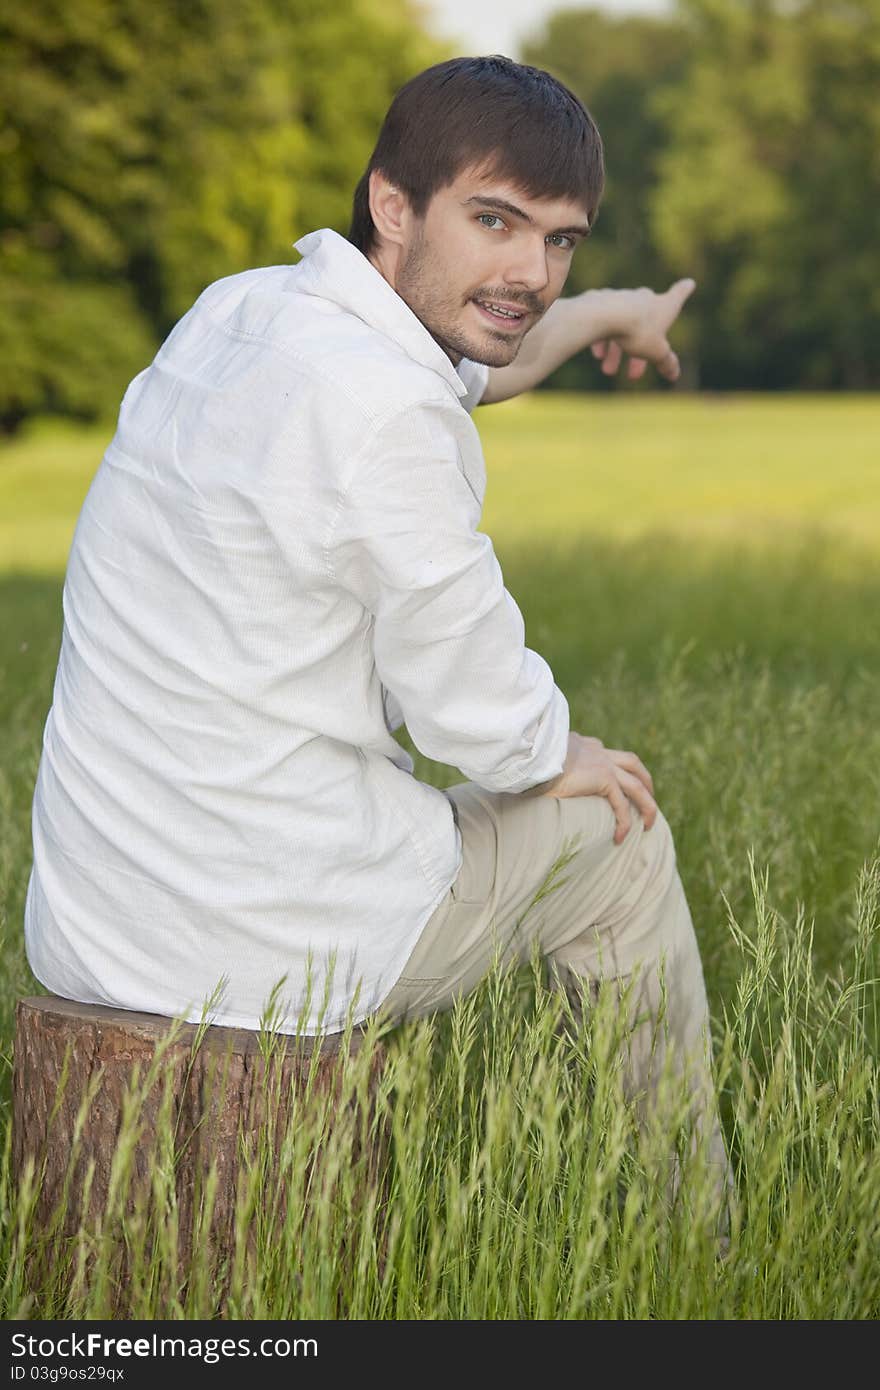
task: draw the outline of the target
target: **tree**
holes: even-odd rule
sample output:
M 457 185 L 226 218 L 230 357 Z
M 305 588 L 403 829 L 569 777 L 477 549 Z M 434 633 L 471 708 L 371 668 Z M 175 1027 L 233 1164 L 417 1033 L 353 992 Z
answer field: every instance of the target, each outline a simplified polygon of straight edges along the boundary
M 5 158 L 0 193 L 0 341 L 5 357 L 0 396 L 0 420 L 8 430 L 37 409 L 92 415 L 116 405 L 125 382 L 150 360 L 156 344 L 209 281 L 255 264 L 292 261 L 291 243 L 306 231 L 326 223 L 347 231 L 352 194 L 393 93 L 411 74 L 446 54 L 419 32 L 406 0 L 192 0 L 186 5 L 165 6 L 138 0 L 31 0 L 26 7 L 0 0 L 0 148 Z
M 877 261 L 877 209 L 880 204 L 880 0 L 681 0 L 680 8 L 692 35 L 693 59 L 682 82 L 665 93 L 660 104 L 670 137 L 658 165 L 660 178 L 651 196 L 651 226 L 662 253 L 687 264 L 701 286 L 693 307 L 700 320 L 702 383 L 712 386 L 794 386 L 866 388 L 880 383 L 880 280 Z

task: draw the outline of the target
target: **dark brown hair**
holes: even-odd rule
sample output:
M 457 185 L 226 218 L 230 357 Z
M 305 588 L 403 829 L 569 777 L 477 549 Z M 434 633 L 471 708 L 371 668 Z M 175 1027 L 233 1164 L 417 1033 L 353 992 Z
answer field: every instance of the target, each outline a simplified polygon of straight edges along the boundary
M 546 71 L 494 55 L 451 59 L 426 69 L 399 89 L 385 117 L 374 152 L 354 194 L 352 220 L 347 239 L 366 255 L 373 247 L 376 231 L 369 208 L 369 179 L 372 169 L 380 169 L 406 196 L 416 216 L 423 216 L 434 193 L 452 183 L 465 167 L 486 168 L 531 198 L 566 198 L 582 203 L 591 226 L 604 188 L 604 161 L 601 137 L 588 111 L 571 91 Z

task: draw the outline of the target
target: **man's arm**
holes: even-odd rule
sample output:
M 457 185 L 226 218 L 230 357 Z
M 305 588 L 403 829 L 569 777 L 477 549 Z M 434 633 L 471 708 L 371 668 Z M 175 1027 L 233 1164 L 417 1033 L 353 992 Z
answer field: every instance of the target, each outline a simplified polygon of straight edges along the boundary
M 384 688 L 386 722 L 403 719 L 415 746 L 426 756 L 459 768 L 465 777 L 492 791 L 517 793 L 557 777 L 565 768 L 569 728 L 568 704 L 543 657 L 525 646 L 524 618 L 507 589 L 489 537 L 479 530 L 481 504 L 463 469 L 458 408 L 449 401 L 405 404 L 396 415 L 380 420 L 349 463 L 324 548 L 325 561 L 339 585 L 355 597 L 371 619 L 363 639 L 370 642 L 376 673 Z
M 591 346 L 595 357 L 604 359 L 602 371 L 609 375 L 616 372 L 624 353 L 630 356 L 628 376 L 631 381 L 641 376 L 650 362 L 663 377 L 675 381 L 680 373 L 679 360 L 665 336 L 696 284 L 690 278 L 677 281 L 662 295 L 644 287 L 633 290 L 593 289 L 555 301 L 525 338 L 516 360 L 507 367 L 490 368 L 488 384 L 479 404 L 497 403 L 531 389 L 577 352 Z

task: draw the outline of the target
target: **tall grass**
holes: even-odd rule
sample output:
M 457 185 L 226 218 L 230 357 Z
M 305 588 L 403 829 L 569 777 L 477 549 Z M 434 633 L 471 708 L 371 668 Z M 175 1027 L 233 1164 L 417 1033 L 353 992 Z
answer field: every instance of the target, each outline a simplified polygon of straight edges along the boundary
M 21 1316 L 482 1318 L 535 1317 L 876 1317 L 880 1309 L 877 947 L 880 886 L 880 729 L 876 716 L 880 649 L 880 489 L 876 466 L 876 402 L 750 402 L 564 403 L 544 399 L 486 411 L 490 529 L 510 588 L 525 612 L 528 642 L 546 656 L 569 699 L 573 727 L 643 756 L 670 826 L 702 953 L 714 1029 L 718 1091 L 736 1178 L 729 1256 L 721 1260 L 707 1221 L 710 1181 L 686 1143 L 684 1098 L 669 1091 L 664 1130 L 649 1141 L 638 1134 L 614 1060 L 620 1016 L 601 1005 L 566 1026 L 538 968 L 494 975 L 451 1013 L 404 1025 L 386 1036 L 387 1058 L 372 1110 L 301 1106 L 282 1150 L 282 1181 L 269 1180 L 268 1149 L 246 1163 L 235 1240 L 225 1267 L 203 1241 L 198 1260 L 184 1263 L 174 1182 L 173 1115 L 160 1135 L 152 1189 L 136 1215 L 126 1214 L 132 1139 L 119 1142 L 116 1197 L 99 1227 L 74 1219 L 83 1195 L 70 1191 L 74 1235 L 47 1239 L 31 1228 L 32 1192 L 11 1187 L 8 1101 L 14 999 L 36 991 L 22 952 L 21 922 L 30 855 L 30 801 L 58 649 L 62 544 L 73 518 L 69 455 L 45 532 L 38 523 L 62 436 L 39 437 L 35 496 L 21 495 L 22 521 L 0 589 L 0 913 L 5 971 L 0 988 L 0 1097 L 5 1143 L 0 1188 L 3 1316 Z M 665 1203 L 661 1170 L 674 1147 L 686 1165 L 677 1208 Z M 445 787 L 461 774 L 425 760 L 401 732 L 421 778 Z M 370 1042 L 345 1071 L 351 1094 L 363 1094 Z M 373 1127 L 379 1172 L 354 1142 L 365 1116 Z M 6 510 L 4 536 L 16 527 L 14 506 Z M 137 1095 L 125 1123 L 137 1133 Z
M 395 1030 L 372 1109 L 365 1104 L 370 1056 L 381 1031 L 371 1026 L 363 1050 L 344 1063 L 342 1101 L 359 1095 L 359 1107 L 335 1109 L 324 1096 L 300 1104 L 281 1143 L 280 1166 L 267 1181 L 276 1140 L 267 1124 L 240 1187 L 234 1243 L 219 1255 L 196 1234 L 195 1256 L 180 1257 L 172 1113 L 158 1127 L 152 1187 L 133 1215 L 127 1209 L 139 1100 L 156 1075 L 135 1086 L 124 1116 L 106 1214 L 66 1238 L 44 1237 L 39 1280 L 27 1271 L 40 1241 L 29 1227 L 32 1181 L 13 1192 L 7 1146 L 0 1175 L 3 1212 L 3 1317 L 246 1318 L 870 1318 L 880 1313 L 880 1168 L 878 1164 L 878 1069 L 871 1050 L 877 1019 L 880 859 L 860 874 L 846 962 L 835 979 L 817 972 L 804 917 L 786 932 L 769 898 L 766 877 L 751 869 L 756 930 L 729 921 L 740 970 L 716 1037 L 718 1085 L 725 1100 L 737 1188 L 731 1204 L 731 1245 L 722 1258 L 709 1221 L 714 1188 L 699 1151 L 689 1156 L 686 1094 L 666 1089 L 662 1128 L 643 1138 L 623 1095 L 618 1064 L 620 1017 L 609 994 L 591 1011 L 572 1014 L 545 984 L 537 958 L 529 972 L 495 969 L 479 989 L 442 1018 L 409 1022 Z M 665 1158 L 677 1148 L 685 1167 L 678 1199 L 670 1208 L 664 1189 Z M 372 1136 L 386 1135 L 379 1166 L 355 1140 L 368 1115 Z M 203 1192 L 202 1229 L 208 1229 L 214 1173 Z

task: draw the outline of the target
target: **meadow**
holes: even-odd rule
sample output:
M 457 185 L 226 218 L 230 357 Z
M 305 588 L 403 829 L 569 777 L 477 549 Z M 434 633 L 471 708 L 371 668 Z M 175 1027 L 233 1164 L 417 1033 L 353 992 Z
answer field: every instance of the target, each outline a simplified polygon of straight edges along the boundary
M 53 1266 L 34 1278 L 28 1192 L 14 1192 L 9 1169 L 9 1095 L 15 998 L 38 992 L 24 958 L 21 921 L 30 860 L 30 801 L 60 641 L 62 576 L 74 520 L 110 430 L 42 425 L 0 450 L 0 920 L 5 966 L 1 996 L 3 1146 L 0 1316 L 101 1317 L 120 1309 L 113 1253 L 126 1241 L 134 1258 L 124 1317 L 589 1318 L 873 1318 L 880 1314 L 880 1117 L 877 1056 L 880 901 L 880 402 L 868 397 L 718 397 L 639 393 L 609 397 L 539 394 L 477 411 L 489 476 L 483 523 L 526 620 L 527 642 L 546 657 L 569 701 L 573 727 L 642 756 L 675 837 L 678 862 L 701 947 L 713 1022 L 722 1116 L 737 1180 L 726 1259 L 694 1219 L 706 1197 L 705 1177 L 695 1162 L 671 1211 L 658 1191 L 656 1154 L 636 1131 L 613 1064 L 615 1017 L 602 1006 L 563 1032 L 538 968 L 493 976 L 453 1012 L 394 1030 L 379 1100 L 391 1131 L 383 1180 L 346 1160 L 347 1130 L 326 1131 L 327 1115 L 305 1116 L 287 1155 L 289 1188 L 301 1190 L 310 1144 L 326 1153 L 327 1184 L 314 1183 L 298 1217 L 278 1214 L 255 1166 L 241 1220 L 258 1226 L 256 1256 L 243 1239 L 229 1268 L 177 1269 L 171 1148 L 157 1168 L 149 1247 L 134 1242 L 121 1205 L 100 1226 L 52 1249 Z M 402 734 L 421 777 L 443 787 L 461 778 L 457 770 L 426 761 Z M 682 1117 L 671 1094 L 669 1144 L 681 1141 Z

